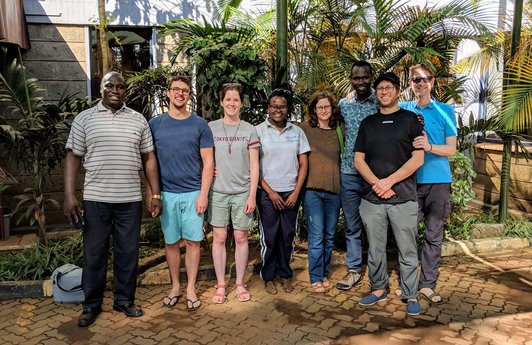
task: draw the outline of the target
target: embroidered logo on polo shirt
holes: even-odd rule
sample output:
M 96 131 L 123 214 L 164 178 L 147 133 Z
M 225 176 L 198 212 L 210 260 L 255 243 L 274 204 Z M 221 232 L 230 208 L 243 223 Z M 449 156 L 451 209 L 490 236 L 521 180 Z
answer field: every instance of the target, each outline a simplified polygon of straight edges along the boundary
M 296 135 L 288 135 L 285 137 L 286 141 L 291 142 L 297 142 L 298 140 L 298 136 Z

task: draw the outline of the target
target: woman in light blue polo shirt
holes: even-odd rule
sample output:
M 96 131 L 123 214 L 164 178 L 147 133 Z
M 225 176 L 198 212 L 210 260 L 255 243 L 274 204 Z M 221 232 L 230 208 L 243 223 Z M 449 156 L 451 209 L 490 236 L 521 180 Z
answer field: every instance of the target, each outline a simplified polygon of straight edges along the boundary
M 262 279 L 265 283 L 265 290 L 271 294 L 276 294 L 277 290 L 274 281 L 278 275 L 281 279 L 283 290 L 288 293 L 294 290 L 291 281 L 293 274 L 290 263 L 294 246 L 294 240 L 301 193 L 307 173 L 308 163 L 308 158 L 306 154 L 310 151 L 309 143 L 302 129 L 287 120 L 292 108 L 292 91 L 285 89 L 275 89 L 268 98 L 268 118 L 256 127 L 260 142 L 260 174 L 259 187 L 257 193 L 257 203 L 260 219 L 259 225 L 261 248 L 262 267 L 260 273 Z

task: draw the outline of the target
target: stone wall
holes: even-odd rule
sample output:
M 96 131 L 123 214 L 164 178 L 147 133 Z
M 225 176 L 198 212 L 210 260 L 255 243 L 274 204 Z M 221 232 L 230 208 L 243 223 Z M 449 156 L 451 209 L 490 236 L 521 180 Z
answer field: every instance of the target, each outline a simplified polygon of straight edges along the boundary
M 31 49 L 23 55 L 24 64 L 27 69 L 27 75 L 38 79 L 42 87 L 46 90 L 44 95 L 47 100 L 53 101 L 58 100 L 65 90 L 69 93 L 78 92 L 77 97 L 83 97 L 87 95 L 87 56 L 85 40 L 85 28 L 81 26 L 40 24 L 29 24 L 28 27 L 31 44 Z
M 502 159 L 502 144 L 488 143 L 476 144 L 476 150 L 474 164 L 474 168 L 477 173 L 473 188 L 475 193 L 475 199 L 471 205 L 481 208 L 497 210 L 500 196 L 500 175 Z M 532 161 L 527 161 L 522 154 L 514 154 L 511 161 L 509 198 L 508 203 L 510 213 L 519 216 L 532 214 Z M 528 152 L 532 154 L 532 147 L 528 147 Z

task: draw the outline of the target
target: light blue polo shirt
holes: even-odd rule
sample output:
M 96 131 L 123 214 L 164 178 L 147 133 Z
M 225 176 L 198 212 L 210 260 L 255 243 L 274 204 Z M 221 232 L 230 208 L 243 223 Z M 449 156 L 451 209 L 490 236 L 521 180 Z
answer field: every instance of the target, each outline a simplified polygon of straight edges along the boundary
M 450 105 L 433 100 L 432 102 L 423 108 L 419 107 L 415 100 L 400 102 L 399 106 L 404 109 L 409 110 L 424 117 L 424 129 L 427 134 L 428 143 L 435 145 L 442 145 L 446 143 L 446 138 L 449 137 L 457 136 L 456 118 L 454 110 Z M 425 152 L 423 166 L 417 170 L 417 184 L 448 183 L 452 182 L 451 172 L 448 157 L 436 155 L 429 152 Z
M 283 130 L 279 131 L 266 119 L 264 122 L 256 126 L 257 133 L 261 144 L 260 149 L 260 175 L 275 192 L 288 192 L 295 189 L 299 167 L 299 155 L 310 152 L 310 146 L 306 136 L 301 128 L 289 122 Z

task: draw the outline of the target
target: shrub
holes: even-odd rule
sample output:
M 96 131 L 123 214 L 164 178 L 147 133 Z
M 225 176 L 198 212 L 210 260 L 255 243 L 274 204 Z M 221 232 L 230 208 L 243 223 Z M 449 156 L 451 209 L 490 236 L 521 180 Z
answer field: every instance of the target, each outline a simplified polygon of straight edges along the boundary
M 0 254 L 0 281 L 11 280 L 40 280 L 49 278 L 52 272 L 58 267 L 66 263 L 70 263 L 81 266 L 83 253 L 82 248 L 82 234 L 75 236 L 64 236 L 55 238 L 49 241 L 48 246 L 36 244 L 29 248 L 16 253 L 12 253 Z

